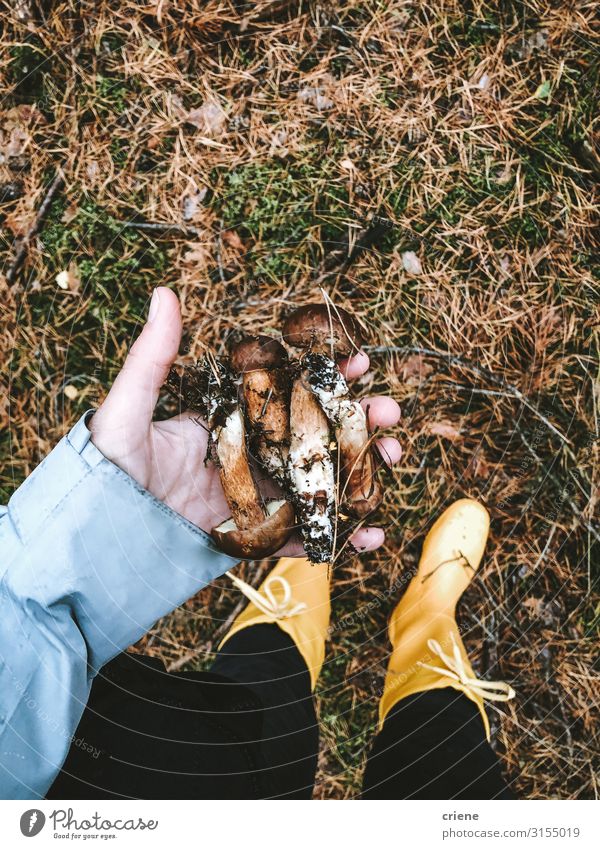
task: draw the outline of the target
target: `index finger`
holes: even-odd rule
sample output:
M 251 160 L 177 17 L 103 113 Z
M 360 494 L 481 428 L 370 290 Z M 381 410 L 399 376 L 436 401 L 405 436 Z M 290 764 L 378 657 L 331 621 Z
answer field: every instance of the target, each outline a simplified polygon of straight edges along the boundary
M 361 350 L 356 355 L 339 361 L 338 366 L 345 379 L 350 380 L 357 378 L 364 374 L 368 371 L 370 363 L 369 357 L 365 352 Z

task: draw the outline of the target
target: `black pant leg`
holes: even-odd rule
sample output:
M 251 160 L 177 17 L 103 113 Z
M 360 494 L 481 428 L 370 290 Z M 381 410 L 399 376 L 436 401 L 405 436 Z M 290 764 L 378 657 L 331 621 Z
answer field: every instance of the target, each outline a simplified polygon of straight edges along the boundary
M 432 799 L 439 800 L 462 799 L 511 799 L 515 798 L 503 779 L 498 759 L 487 741 L 482 720 L 477 706 L 463 694 L 451 687 L 414 694 L 399 702 L 386 717 L 383 728 L 376 738 L 367 763 L 363 785 L 363 799 Z
M 212 673 L 168 673 L 159 660 L 123 653 L 104 667 L 94 681 L 89 700 L 78 727 L 64 765 L 47 795 L 49 799 L 129 798 L 226 799 L 264 798 L 268 792 L 262 780 L 264 769 L 259 743 L 262 725 L 260 701 L 249 689 Z
M 318 728 L 308 669 L 292 639 L 275 624 L 260 624 L 246 628 L 231 637 L 217 655 L 211 671 L 245 686 L 256 694 L 262 705 L 262 738 L 260 744 L 262 759 L 266 763 L 271 796 L 277 798 L 311 798 L 316 774 L 318 751 Z

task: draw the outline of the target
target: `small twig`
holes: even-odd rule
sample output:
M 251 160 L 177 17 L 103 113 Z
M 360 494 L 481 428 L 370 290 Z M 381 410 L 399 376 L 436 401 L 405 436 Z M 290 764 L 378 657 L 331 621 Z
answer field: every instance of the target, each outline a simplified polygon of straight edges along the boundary
M 537 462 L 543 470 L 545 475 L 550 479 L 559 490 L 563 489 L 563 486 L 558 478 L 548 468 L 530 444 L 519 425 L 515 423 L 515 429 L 529 453 Z M 578 506 L 570 496 L 566 495 L 564 497 L 570 506 L 573 512 L 579 521 L 594 538 L 598 542 L 600 542 L 600 532 L 586 519 Z
M 59 170 L 52 181 L 38 210 L 35 220 L 25 235 L 21 240 L 13 261 L 7 272 L 6 277 L 7 283 L 12 284 L 15 280 L 18 273 L 27 255 L 30 243 L 40 230 L 44 220 L 49 212 L 53 199 L 64 183 L 64 177 L 61 170 Z
M 226 277 L 222 259 L 223 247 L 223 240 L 222 236 L 223 232 L 223 224 L 220 220 L 217 235 L 216 258 L 220 281 L 225 284 L 226 280 Z
M 344 274 L 355 261 L 367 250 L 379 242 L 390 231 L 395 227 L 394 223 L 386 218 L 375 215 L 364 227 L 357 231 L 356 238 L 350 238 L 349 234 L 339 248 L 327 254 L 315 273 L 315 284 L 319 283 L 332 274 Z
M 421 582 L 422 584 L 439 570 L 443 566 L 453 562 L 465 561 L 461 564 L 466 569 L 471 569 L 474 574 L 476 573 L 476 569 L 470 563 L 467 557 L 459 550 L 459 557 L 451 558 L 441 562 L 423 577 Z
M 156 232 L 166 236 L 169 235 L 181 236 L 182 238 L 199 237 L 203 234 L 198 228 L 191 226 L 187 226 L 166 222 L 147 222 L 125 221 L 120 223 L 123 229 L 136 229 L 148 232 Z
M 544 559 L 548 551 L 558 526 L 556 521 L 554 522 L 543 549 L 535 563 L 533 567 L 528 571 L 535 573 L 537 569 Z
M 261 420 L 263 419 L 266 413 L 269 404 L 273 394 L 273 388 L 272 385 L 269 389 L 258 419 Z
M 453 354 L 414 346 L 366 346 L 364 350 L 368 353 L 395 353 L 402 354 L 413 353 L 445 360 L 450 363 L 470 370 L 482 378 L 486 378 L 502 388 L 505 392 L 509 392 L 515 399 L 520 401 L 528 409 L 567 445 L 572 445 L 571 441 L 531 403 L 523 393 L 514 385 L 497 376 L 487 369 L 482 368 Z
M 573 453 L 570 447 L 572 443 L 524 395 L 518 388 L 497 376 L 487 369 L 481 367 L 448 352 L 442 352 L 416 346 L 365 346 L 365 352 L 372 354 L 381 353 L 418 354 L 444 360 L 451 364 L 468 369 L 483 379 L 487 379 L 502 388 L 504 397 L 511 397 L 519 401 L 528 409 L 551 431 L 560 437 L 568 454 L 573 457 Z M 519 425 L 515 422 L 515 428 L 525 446 L 557 488 L 561 489 L 561 484 L 557 477 L 549 470 L 527 440 Z M 584 517 L 582 512 L 573 500 L 567 496 L 567 500 L 575 516 L 596 541 L 600 541 L 600 532 Z M 581 484 L 569 469 L 569 474 L 583 493 Z M 491 390 L 478 390 L 474 387 L 473 390 L 491 394 Z

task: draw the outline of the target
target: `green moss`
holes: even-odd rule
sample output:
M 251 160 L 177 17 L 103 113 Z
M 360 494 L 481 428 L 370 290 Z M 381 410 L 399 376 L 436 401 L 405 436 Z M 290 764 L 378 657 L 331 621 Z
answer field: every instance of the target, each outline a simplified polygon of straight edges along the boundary
M 213 173 L 212 182 L 215 187 L 212 204 L 225 229 L 233 229 L 253 246 L 249 261 L 254 264 L 254 272 L 273 278 L 292 273 L 303 260 L 311 259 L 315 238 L 319 242 L 340 239 L 349 215 L 346 187 L 331 179 L 331 173 L 337 175 L 337 166 L 332 165 L 336 152 L 329 152 L 320 159 L 315 149 L 311 156 L 298 164 L 274 161 L 243 166 L 231 172 Z
M 46 54 L 43 44 L 37 37 L 29 36 L 25 43 L 15 45 L 10 48 L 8 66 L 8 78 L 13 87 L 12 94 L 15 99 L 22 102 L 35 102 L 42 99 L 44 94 L 44 84 L 45 76 L 52 71 L 52 64 L 50 59 Z
M 65 373 L 79 373 L 89 371 L 90 341 L 103 338 L 106 345 L 106 357 L 95 375 L 98 380 L 111 381 L 119 364 L 119 358 L 114 356 L 113 341 L 131 338 L 144 316 L 150 291 L 155 286 L 167 282 L 168 258 L 164 248 L 134 229 L 124 229 L 121 223 L 92 201 L 84 202 L 68 225 L 61 220 L 66 203 L 61 200 L 54 202 L 40 238 L 49 279 L 74 262 L 81 278 L 80 296 L 89 299 L 85 315 L 78 316 L 77 324 L 69 335 L 70 342 L 65 355 Z M 62 320 L 63 301 L 59 298 L 31 297 L 30 307 L 35 323 L 41 327 Z M 107 336 L 107 327 L 111 327 L 111 336 Z

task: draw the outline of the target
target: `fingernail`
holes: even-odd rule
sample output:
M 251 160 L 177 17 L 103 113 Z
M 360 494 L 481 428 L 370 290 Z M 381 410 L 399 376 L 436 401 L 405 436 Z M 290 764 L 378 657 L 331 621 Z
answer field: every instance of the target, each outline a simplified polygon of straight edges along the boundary
M 355 537 L 358 536 L 358 541 L 355 539 L 352 540 L 352 544 L 356 551 L 360 553 L 365 552 L 372 551 L 380 547 L 383 543 L 385 539 L 385 534 L 382 528 L 370 527 L 361 529 Z
M 148 314 L 148 322 L 152 322 L 155 318 L 158 312 L 160 300 L 158 289 L 155 288 L 153 291 Z

